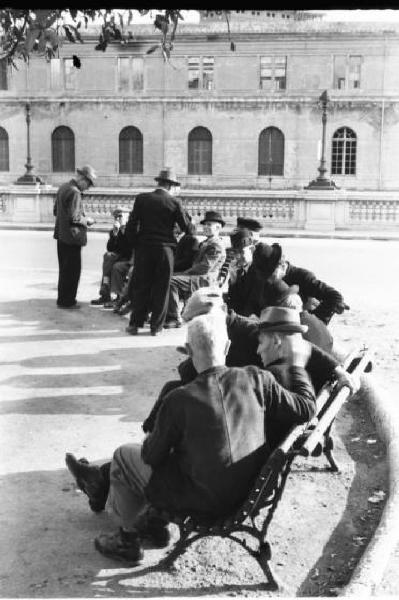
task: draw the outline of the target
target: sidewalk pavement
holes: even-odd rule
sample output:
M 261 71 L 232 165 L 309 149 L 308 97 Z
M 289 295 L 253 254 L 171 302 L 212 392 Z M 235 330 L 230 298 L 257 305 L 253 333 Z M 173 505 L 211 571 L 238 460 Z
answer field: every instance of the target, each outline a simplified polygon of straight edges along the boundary
M 298 238 L 321 239 L 365 240 L 394 241 L 399 241 L 399 230 L 395 229 L 389 230 L 374 229 L 366 230 L 350 230 L 318 231 L 298 229 L 269 228 L 265 226 L 263 232 L 263 236 L 269 238 Z M 18 223 L 10 221 L 0 221 L 0 230 L 4 229 L 13 230 L 23 230 L 52 231 L 54 228 L 54 223 Z M 90 228 L 91 231 L 108 232 L 111 226 L 111 222 L 108 224 L 96 224 Z M 230 233 L 227 229 L 223 234 L 227 235 Z

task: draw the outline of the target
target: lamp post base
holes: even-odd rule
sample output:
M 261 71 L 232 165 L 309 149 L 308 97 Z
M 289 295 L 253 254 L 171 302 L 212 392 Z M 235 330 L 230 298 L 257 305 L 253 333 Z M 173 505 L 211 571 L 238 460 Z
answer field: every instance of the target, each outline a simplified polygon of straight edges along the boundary
M 335 183 L 335 182 L 326 178 L 322 178 L 320 177 L 311 181 L 308 185 L 304 187 L 304 189 L 325 190 L 330 190 L 339 189 L 339 188 Z
M 30 173 L 25 173 L 24 175 L 18 178 L 15 182 L 16 185 L 34 185 L 43 183 L 42 179 L 39 177 Z

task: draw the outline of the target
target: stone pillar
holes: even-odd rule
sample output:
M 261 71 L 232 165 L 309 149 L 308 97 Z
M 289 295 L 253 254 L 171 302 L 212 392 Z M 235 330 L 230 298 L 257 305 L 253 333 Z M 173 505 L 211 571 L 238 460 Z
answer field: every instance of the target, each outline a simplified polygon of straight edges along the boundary
M 321 190 L 323 191 L 313 190 L 304 190 L 303 195 L 305 201 L 306 207 L 305 229 L 315 231 L 319 230 L 324 231 L 334 231 L 336 226 L 335 213 L 336 203 L 338 199 L 337 191 Z
M 13 201 L 13 209 L 11 219 L 14 222 L 36 223 L 41 221 L 40 206 L 40 193 L 39 184 L 35 185 L 29 185 L 25 186 L 21 185 L 16 186 L 9 190 L 9 194 Z

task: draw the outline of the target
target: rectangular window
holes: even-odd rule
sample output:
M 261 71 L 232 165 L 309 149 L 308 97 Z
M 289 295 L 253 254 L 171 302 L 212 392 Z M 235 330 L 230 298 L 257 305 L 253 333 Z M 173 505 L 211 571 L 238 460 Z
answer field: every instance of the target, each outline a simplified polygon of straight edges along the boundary
M 339 55 L 334 56 L 334 75 L 333 88 L 342 90 L 355 89 L 360 89 L 361 69 L 362 56 L 351 55 L 353 56 Z
M 76 68 L 73 64 L 73 60 L 68 58 L 69 59 L 64 59 L 64 81 L 66 90 L 73 90 L 77 88 L 77 77 Z
M 274 64 L 275 69 L 274 73 L 275 81 L 275 90 L 286 90 L 286 56 L 281 57 L 275 57 Z
M 50 85 L 51 89 L 59 89 L 62 87 L 61 66 L 61 60 L 56 58 L 52 58 L 50 62 Z
M 8 67 L 6 58 L 0 60 L 0 90 L 7 90 L 8 88 Z
M 360 83 L 361 61 L 361 56 L 349 56 L 349 89 L 356 89 L 360 88 Z
M 213 84 L 214 62 L 214 57 L 203 57 L 203 72 L 202 85 L 203 89 L 212 90 L 213 88 Z
M 188 62 L 188 87 L 191 89 L 199 89 L 200 65 L 200 59 L 195 57 L 189 57 Z
M 199 89 L 210 90 L 214 89 L 214 57 L 188 57 L 188 89 Z
M 118 62 L 118 84 L 119 90 L 127 92 L 138 91 L 143 89 L 143 57 L 136 57 L 128 56 L 126 57 L 119 57 Z
M 287 64 L 286 56 L 262 56 L 260 59 L 260 87 L 261 89 L 278 91 L 286 89 L 286 62 Z
M 260 85 L 261 89 L 271 89 L 272 73 L 272 57 L 261 57 L 260 61 L 261 61 L 260 81 Z

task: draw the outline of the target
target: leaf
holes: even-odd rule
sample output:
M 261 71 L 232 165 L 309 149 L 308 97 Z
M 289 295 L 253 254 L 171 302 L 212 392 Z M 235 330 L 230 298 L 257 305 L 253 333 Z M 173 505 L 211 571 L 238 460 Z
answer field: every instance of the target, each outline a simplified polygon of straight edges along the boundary
M 75 20 L 77 16 L 78 10 L 76 9 L 69 9 L 69 12 L 73 20 Z
M 73 55 L 72 57 L 73 65 L 75 68 L 80 69 L 81 67 L 81 61 L 77 55 Z
M 127 23 L 129 26 L 132 21 L 133 19 L 133 14 L 132 10 L 129 10 L 128 15 L 128 23 Z
M 85 14 L 84 18 L 85 22 L 85 27 L 87 30 L 88 24 L 88 18 Z
M 123 15 L 120 13 L 118 13 L 119 17 L 120 28 L 123 30 L 124 26 Z
M 146 54 L 150 54 L 156 51 L 160 46 L 159 44 L 151 46 L 147 51 Z
M 29 53 L 33 50 L 40 32 L 40 29 L 36 27 L 28 28 L 27 35 L 24 45 L 25 50 Z
M 70 30 L 69 26 L 63 25 L 67 39 L 72 43 L 75 43 L 75 39 L 73 35 Z

